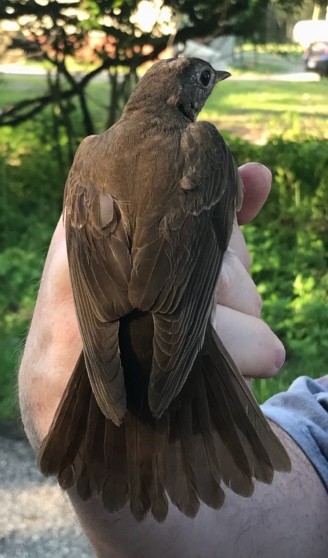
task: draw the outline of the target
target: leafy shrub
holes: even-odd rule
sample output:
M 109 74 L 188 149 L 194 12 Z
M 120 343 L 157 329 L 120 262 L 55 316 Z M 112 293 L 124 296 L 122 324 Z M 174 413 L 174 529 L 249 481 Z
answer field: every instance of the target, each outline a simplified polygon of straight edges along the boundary
M 2 129 L 2 140 L 0 157 L 1 196 L 2 208 L 0 219 L 0 280 L 2 288 L 0 294 L 0 418 L 11 418 L 17 413 L 16 382 L 16 372 L 19 356 L 33 308 L 42 266 L 52 231 L 61 211 L 63 182 L 56 158 L 51 147 L 50 137 L 42 123 L 37 121 L 15 130 Z
M 262 400 L 279 389 L 285 389 L 294 378 L 300 373 L 318 377 L 325 373 L 328 349 L 328 320 L 327 303 L 328 281 L 328 215 L 326 206 L 328 197 L 328 156 L 326 141 L 311 140 L 298 142 L 275 138 L 264 146 L 249 146 L 243 142 L 231 140 L 230 145 L 239 161 L 258 160 L 270 167 L 273 173 L 273 185 L 269 200 L 255 221 L 244 228 L 253 263 L 252 268 L 253 277 L 264 299 L 263 317 L 284 341 L 287 351 L 287 363 L 279 378 L 268 381 L 261 381 L 255 387 L 256 394 Z

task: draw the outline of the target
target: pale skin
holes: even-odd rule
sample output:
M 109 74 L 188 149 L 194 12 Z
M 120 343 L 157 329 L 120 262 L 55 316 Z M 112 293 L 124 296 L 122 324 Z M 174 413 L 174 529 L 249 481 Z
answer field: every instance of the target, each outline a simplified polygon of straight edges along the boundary
M 283 430 L 273 425 L 277 434 L 286 446 L 292 461 L 292 472 L 288 474 L 276 474 L 272 486 L 257 484 L 252 499 L 242 499 L 226 489 L 226 499 L 222 510 L 215 511 L 203 506 L 195 519 L 191 520 L 183 516 L 175 507 L 171 506 L 167 520 L 160 526 L 150 516 L 140 524 L 135 521 L 127 508 L 113 515 L 106 513 L 97 497 L 84 504 L 72 490 L 69 495 L 78 518 L 97 556 L 101 558 L 172 558 L 256 558 L 326 558 L 328 545 L 328 500 L 326 490 L 314 468 L 301 450 Z M 19 372 L 19 392 L 22 417 L 28 438 L 35 451 L 48 431 L 58 404 L 82 347 L 76 319 L 68 270 L 63 223 L 60 219 L 53 235 L 45 265 L 34 313 Z M 281 342 L 260 317 L 261 299 L 249 274 L 250 259 L 241 229 L 236 224 L 222 270 L 219 286 L 215 325 L 220 337 L 241 371 L 246 378 L 274 376 L 282 366 L 286 353 Z M 245 224 L 255 217 L 267 199 L 271 185 L 271 173 L 262 165 L 251 163 L 240 168 L 245 190 L 243 205 L 238 215 L 238 225 Z

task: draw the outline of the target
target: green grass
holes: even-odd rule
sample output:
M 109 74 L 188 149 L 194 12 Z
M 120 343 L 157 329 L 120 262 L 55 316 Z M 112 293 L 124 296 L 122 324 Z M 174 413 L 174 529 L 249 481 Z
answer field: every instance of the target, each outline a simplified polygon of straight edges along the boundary
M 290 82 L 267 80 L 236 80 L 230 79 L 218 85 L 206 103 L 205 112 L 208 115 L 226 114 L 242 112 L 260 113 L 267 112 L 273 113 L 290 112 L 305 115 L 312 115 L 326 118 L 328 115 L 327 92 L 327 86 L 326 82 L 309 82 L 305 81 L 299 82 Z
M 201 114 L 201 118 L 217 121 L 226 116 L 230 118 L 243 116 L 255 121 L 267 122 L 267 117 L 281 116 L 287 113 L 309 118 L 318 126 L 324 124 L 326 129 L 325 120 L 328 116 L 327 91 L 327 82 L 290 82 L 262 80 L 248 80 L 230 79 L 218 85 L 208 100 Z M 107 83 L 94 82 L 89 88 L 88 94 L 91 107 L 95 110 L 98 125 L 101 129 L 104 118 L 104 110 L 108 97 Z
M 263 62 L 257 63 L 253 61 L 248 60 L 246 61 L 233 63 L 233 64 L 229 70 L 234 76 L 238 75 L 249 74 L 254 74 L 255 77 L 263 75 L 263 76 L 267 75 L 271 73 L 277 74 L 282 73 L 286 73 L 286 65 L 279 60 L 271 60 L 265 63 Z
M 47 93 L 47 82 L 45 76 L 33 75 L 26 75 L 2 74 L 0 77 L 0 105 L 4 108 L 24 99 L 33 99 L 35 96 L 39 96 Z
M 228 131 L 231 135 L 236 135 L 254 143 L 264 143 L 273 136 L 283 135 L 287 139 L 314 137 L 324 139 L 328 139 L 328 129 L 326 124 L 328 116 L 327 91 L 327 83 L 323 81 L 314 81 L 290 82 L 261 79 L 248 80 L 230 79 L 218 85 L 204 107 L 201 118 L 209 120 L 216 124 L 221 131 Z
M 212 121 L 223 132 L 260 144 L 266 143 L 272 136 L 282 135 L 286 138 L 291 139 L 310 136 L 324 139 L 328 139 L 328 129 L 326 124 L 328 116 L 327 91 L 327 81 L 284 82 L 265 79 L 244 80 L 240 79 L 229 79 L 218 85 L 206 104 L 199 118 Z M 0 82 L 0 108 L 5 108 L 20 100 L 45 93 L 47 85 L 45 76 L 26 76 L 6 75 Z M 105 77 L 100 81 L 94 81 L 88 86 L 87 93 L 88 105 L 94 117 L 96 133 L 102 132 L 106 128 L 108 114 L 109 92 L 108 82 Z M 80 121 L 77 113 L 74 117 L 75 122 Z
M 301 114 L 326 117 L 328 113 L 327 96 L 327 84 L 326 80 L 316 81 L 278 81 L 262 79 L 247 80 L 229 79 L 218 85 L 207 102 L 202 114 L 208 117 L 229 114 L 235 114 L 248 111 L 253 113 L 272 112 L 277 113 L 289 111 Z M 7 74 L 0 77 L 1 105 L 3 107 L 26 98 L 32 98 L 47 91 L 47 82 L 45 76 L 22 76 Z M 94 105 L 106 105 L 108 97 L 108 85 L 106 79 L 102 81 L 93 81 L 88 89 L 88 93 L 91 101 Z

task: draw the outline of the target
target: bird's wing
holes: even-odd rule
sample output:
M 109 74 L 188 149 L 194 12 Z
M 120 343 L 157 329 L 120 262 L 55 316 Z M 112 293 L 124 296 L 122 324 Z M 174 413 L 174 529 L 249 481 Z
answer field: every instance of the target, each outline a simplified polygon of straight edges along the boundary
M 103 151 L 101 136 L 91 136 L 83 141 L 78 150 L 67 181 L 64 199 L 64 212 L 69 266 L 78 320 L 82 338 L 86 366 L 92 388 L 97 401 L 104 415 L 119 424 L 125 412 L 125 390 L 123 373 L 119 354 L 118 337 L 119 318 L 130 311 L 131 307 L 128 301 L 127 290 L 131 269 L 128 233 L 123 223 L 119 207 L 104 186 L 107 176 L 101 158 Z
M 140 309 L 153 312 L 154 328 L 154 349 L 152 369 L 149 387 L 149 405 L 155 416 L 160 416 L 184 385 L 196 356 L 202 345 L 206 328 L 213 306 L 213 298 L 222 259 L 230 238 L 236 209 L 240 204 L 242 190 L 237 168 L 231 154 L 216 128 L 207 122 L 189 125 L 181 138 L 180 158 L 183 162 L 176 194 L 169 209 L 151 236 L 134 258 L 129 293 L 130 298 L 135 301 L 139 300 Z

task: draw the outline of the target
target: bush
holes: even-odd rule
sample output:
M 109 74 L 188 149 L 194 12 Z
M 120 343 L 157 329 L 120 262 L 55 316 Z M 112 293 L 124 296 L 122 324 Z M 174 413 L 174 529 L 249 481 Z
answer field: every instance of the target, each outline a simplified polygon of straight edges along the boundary
M 328 196 L 328 155 L 325 141 L 313 140 L 298 142 L 276 138 L 264 146 L 249 146 L 243 142 L 231 140 L 230 145 L 239 161 L 258 160 L 270 167 L 273 173 L 273 186 L 269 200 L 256 221 L 244 228 L 253 263 L 252 268 L 253 277 L 264 299 L 263 316 L 284 342 L 287 350 L 287 363 L 278 379 L 260 382 L 255 387 L 256 394 L 261 401 L 280 389 L 285 389 L 295 377 L 301 373 L 316 377 L 325 373 L 328 348 L 328 315 L 327 308 L 328 274 L 327 270 L 328 256 L 328 215 L 326 207 Z
M 19 356 L 33 308 L 43 262 L 52 232 L 61 210 L 64 178 L 53 153 L 50 137 L 47 133 L 47 127 L 43 125 L 41 120 L 14 130 L 2 129 L 2 141 L 0 157 L 0 172 L 2 187 L 2 208 L 0 226 L 0 280 L 2 288 L 0 294 L 0 418 L 13 418 L 17 412 L 16 383 L 16 372 Z

